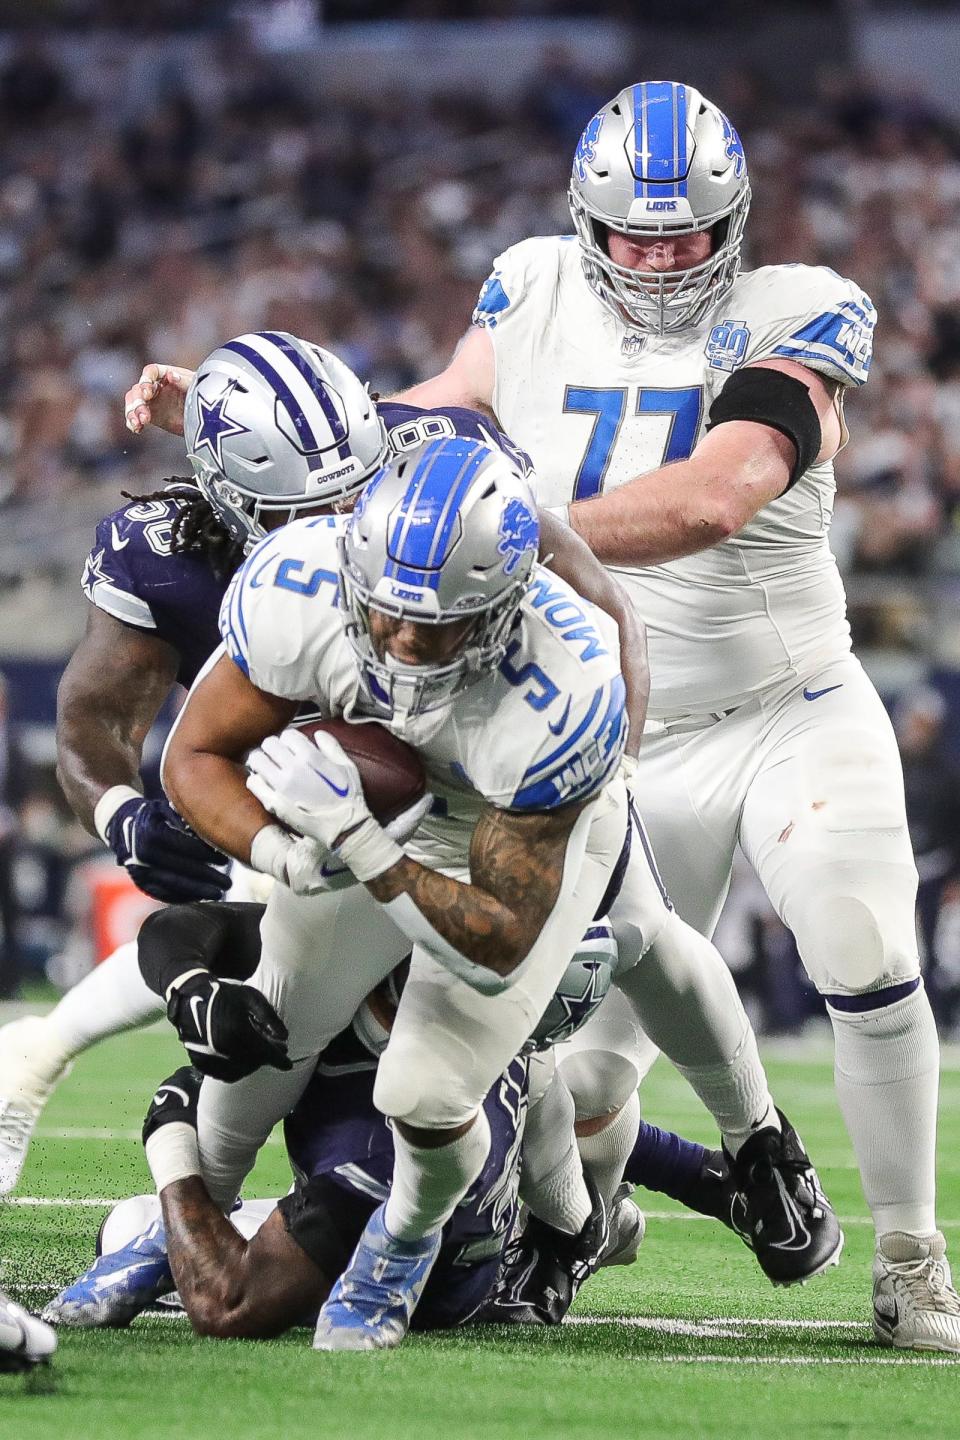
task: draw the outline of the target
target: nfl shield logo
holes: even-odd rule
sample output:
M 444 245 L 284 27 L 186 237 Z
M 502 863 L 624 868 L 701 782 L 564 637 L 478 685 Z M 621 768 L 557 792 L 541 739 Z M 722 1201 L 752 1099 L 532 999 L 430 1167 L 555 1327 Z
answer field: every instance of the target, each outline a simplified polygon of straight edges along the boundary
M 710 366 L 728 372 L 732 372 L 744 361 L 750 337 L 750 331 L 743 322 L 724 320 L 711 330 L 704 352 Z

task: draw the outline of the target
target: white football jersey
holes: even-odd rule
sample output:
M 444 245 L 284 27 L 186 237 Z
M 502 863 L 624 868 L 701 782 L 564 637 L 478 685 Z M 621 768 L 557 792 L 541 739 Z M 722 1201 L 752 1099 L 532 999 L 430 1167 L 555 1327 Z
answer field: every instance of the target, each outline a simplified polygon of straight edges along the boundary
M 627 723 L 616 623 L 582 599 L 558 577 L 538 566 L 521 607 L 520 617 L 500 667 L 452 699 L 445 709 L 403 721 L 386 720 L 365 697 L 338 608 L 337 540 L 348 522 L 347 517 L 323 517 L 292 522 L 260 542 L 235 577 L 224 599 L 220 622 L 227 652 L 255 686 L 273 695 L 315 703 L 322 717 L 376 718 L 419 751 L 436 804 L 410 853 L 429 837 L 434 846 L 446 844 L 463 860 L 472 828 L 485 802 L 509 810 L 542 811 L 593 796 L 615 775 L 626 738 Z
M 651 337 L 627 326 L 600 302 L 583 279 L 580 246 L 573 236 L 525 240 L 500 255 L 480 297 L 473 321 L 489 330 L 496 357 L 494 408 L 501 425 L 533 459 L 539 503 L 549 506 L 589 497 L 689 454 L 703 434 L 711 404 L 733 371 L 762 358 L 792 358 L 846 387 L 866 381 L 876 310 L 857 285 L 828 269 L 794 265 L 772 266 L 741 274 L 720 306 L 699 325 L 679 335 Z M 617 569 L 648 628 L 653 686 L 649 713 L 657 718 L 731 708 L 763 688 L 832 660 L 851 647 L 842 584 L 827 540 L 836 487 L 831 462 L 814 465 L 734 537 L 692 556 L 643 569 Z

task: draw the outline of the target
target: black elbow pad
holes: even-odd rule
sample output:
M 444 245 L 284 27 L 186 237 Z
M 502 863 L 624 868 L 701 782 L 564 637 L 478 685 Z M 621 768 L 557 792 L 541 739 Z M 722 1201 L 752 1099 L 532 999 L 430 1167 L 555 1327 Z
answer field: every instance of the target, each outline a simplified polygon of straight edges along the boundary
M 749 421 L 767 425 L 785 435 L 795 445 L 796 455 L 787 488 L 793 485 L 815 460 L 822 443 L 822 432 L 818 413 L 805 384 L 778 370 L 748 366 L 732 375 L 711 405 L 707 430 L 729 421 Z

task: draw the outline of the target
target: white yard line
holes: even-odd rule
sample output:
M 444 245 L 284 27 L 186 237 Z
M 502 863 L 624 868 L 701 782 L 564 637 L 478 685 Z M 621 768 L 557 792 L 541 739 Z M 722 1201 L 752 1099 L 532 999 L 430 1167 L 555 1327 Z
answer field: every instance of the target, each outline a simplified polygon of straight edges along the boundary
M 126 1195 L 111 1197 L 61 1197 L 0 1196 L 0 1214 L 4 1205 L 44 1208 L 95 1208 L 115 1205 L 119 1200 L 130 1198 Z M 701 1222 L 717 1224 L 711 1217 L 693 1212 L 643 1210 L 646 1220 L 669 1222 Z M 842 1215 L 837 1218 L 843 1226 L 871 1226 L 873 1222 L 868 1215 Z M 939 1219 L 941 1229 L 960 1227 L 960 1219 Z M 272 1198 L 272 1197 L 249 1197 L 245 1198 Z M 87 1138 L 100 1138 L 95 1135 Z

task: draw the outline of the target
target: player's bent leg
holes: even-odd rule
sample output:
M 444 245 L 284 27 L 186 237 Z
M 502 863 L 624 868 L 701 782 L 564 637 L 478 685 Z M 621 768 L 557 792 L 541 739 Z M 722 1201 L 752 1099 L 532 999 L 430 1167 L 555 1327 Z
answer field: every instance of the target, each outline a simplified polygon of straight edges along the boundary
M 147 987 L 140 974 L 135 941 L 121 946 L 71 989 L 47 1017 L 28 1016 L 0 1028 L 0 1195 L 12 1192 L 22 1171 L 32 1133 L 55 1086 L 65 1076 L 73 1059 L 101 1040 L 128 1029 L 151 1023 L 164 1014 L 163 1001 Z
M 623 848 L 627 819 L 625 789 L 614 784 L 576 821 L 567 844 L 568 863 L 561 892 L 535 943 L 503 992 L 483 995 L 416 947 L 388 1046 L 378 1066 L 373 1102 L 393 1122 L 395 1158 L 393 1186 L 387 1204 L 372 1217 L 349 1268 L 335 1287 L 318 1320 L 317 1343 L 320 1348 L 380 1348 L 400 1344 L 439 1248 L 439 1229 L 479 1175 L 489 1150 L 489 1128 L 481 1108 L 485 1095 L 534 1030 L 563 976 L 577 941 L 600 908 Z
M 292 1069 L 284 1072 L 263 1068 L 232 1084 L 206 1078 L 201 1091 L 198 1115 L 198 1136 L 205 1183 L 214 1202 L 228 1210 L 271 1129 L 293 1108 L 310 1079 L 317 1055 L 350 1021 L 364 997 L 409 951 L 409 942 L 362 887 L 309 898 L 298 897 L 281 885 L 273 888 L 261 926 L 262 958 L 249 983 L 263 993 L 287 1026 Z

